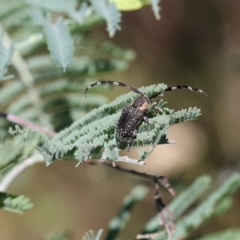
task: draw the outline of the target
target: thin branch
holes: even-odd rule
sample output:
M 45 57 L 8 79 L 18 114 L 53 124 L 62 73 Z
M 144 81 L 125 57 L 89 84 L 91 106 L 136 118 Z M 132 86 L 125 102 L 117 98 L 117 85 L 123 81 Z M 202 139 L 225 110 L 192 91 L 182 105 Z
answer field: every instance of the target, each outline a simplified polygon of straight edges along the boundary
M 168 181 L 164 176 L 159 176 L 151 174 L 148 174 L 143 172 L 139 172 L 134 170 L 128 169 L 123 168 L 116 165 L 111 165 L 113 164 L 104 160 L 99 160 L 100 163 L 102 163 L 107 166 L 113 169 L 124 172 L 145 178 L 153 180 L 155 182 L 159 183 L 165 187 L 170 192 L 172 196 L 175 196 L 175 192 L 171 185 Z
M 28 167 L 29 167 L 37 163 L 44 162 L 44 160 L 41 154 L 37 153 L 36 154 L 28 158 L 14 166 L 9 172 L 5 175 L 0 183 L 0 191 L 2 191 L 2 192 L 6 191 L 9 186 L 18 175 Z
M 125 162 L 138 165 L 142 165 L 141 166 L 146 164 L 147 163 L 141 160 L 129 158 L 128 156 L 120 156 L 117 158 L 117 162 Z M 114 164 L 115 164 L 115 162 L 111 162 Z
M 21 126 L 29 128 L 48 135 L 51 137 L 53 137 L 57 134 L 56 133 L 52 131 L 47 128 L 45 128 L 41 126 L 35 124 L 25 119 L 19 117 L 13 114 L 0 112 L 0 117 L 2 117 L 13 123 L 15 123 Z

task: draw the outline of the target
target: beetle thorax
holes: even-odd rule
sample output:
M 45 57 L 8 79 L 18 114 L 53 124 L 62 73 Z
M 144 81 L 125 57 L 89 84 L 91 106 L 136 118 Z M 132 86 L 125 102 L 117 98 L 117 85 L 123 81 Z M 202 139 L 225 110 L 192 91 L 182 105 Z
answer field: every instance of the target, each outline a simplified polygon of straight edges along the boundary
M 139 97 L 138 100 L 137 98 L 133 104 L 134 107 L 139 109 L 144 112 L 148 111 L 149 107 L 151 102 L 150 101 L 147 97 L 143 96 Z

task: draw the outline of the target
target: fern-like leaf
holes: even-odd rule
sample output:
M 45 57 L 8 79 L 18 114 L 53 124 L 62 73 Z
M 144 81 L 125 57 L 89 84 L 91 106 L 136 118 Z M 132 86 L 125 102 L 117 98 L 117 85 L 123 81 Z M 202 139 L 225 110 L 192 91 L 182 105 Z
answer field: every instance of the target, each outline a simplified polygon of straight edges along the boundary
M 174 239 L 184 239 L 189 233 L 190 232 L 195 229 L 201 224 L 215 214 L 216 209 L 218 208 L 222 201 L 223 201 L 236 191 L 236 189 L 240 187 L 240 175 L 239 173 L 235 173 L 228 179 L 224 182 L 222 186 L 221 186 L 201 204 L 194 210 L 185 217 L 177 224 L 177 228 L 176 232 L 174 236 Z
M 174 113 L 171 118 L 170 121 L 170 125 L 179 123 L 195 119 L 196 118 L 201 115 L 201 110 L 195 107 L 193 108 L 190 107 L 189 109 L 183 109 Z
M 139 185 L 135 187 L 134 187 L 130 193 L 130 194 L 125 197 L 123 201 L 123 204 L 118 213 L 116 217 L 111 220 L 109 224 L 109 230 L 105 239 L 106 240 L 111 240 L 116 238 L 116 237 L 126 224 L 126 223 L 130 216 L 130 213 L 136 204 L 143 199 L 146 195 L 148 191 L 148 190 L 145 186 Z
M 210 234 L 206 236 L 199 238 L 195 239 L 198 240 L 236 240 L 240 239 L 240 229 L 228 229 L 230 230 L 226 230 L 218 233 Z
M 27 129 L 22 129 L 17 125 L 16 125 L 14 131 L 11 127 L 8 132 L 14 136 L 18 135 L 22 136 L 25 141 L 30 144 L 32 148 L 34 148 L 39 151 L 42 155 L 47 164 L 50 164 L 52 161 L 63 157 L 65 154 L 73 149 L 74 145 L 70 144 L 68 145 L 64 145 L 60 142 L 58 141 L 54 141 L 50 140 L 45 136 L 38 132 L 34 130 L 26 128 Z
M 73 234 L 71 232 L 67 231 L 61 231 L 63 232 L 58 231 L 56 232 L 54 232 L 47 235 L 44 239 L 45 240 L 68 240 L 72 239 Z
M 9 194 L 4 192 L 0 192 L 0 208 L 4 209 L 5 210 L 20 214 L 29 209 L 33 207 L 33 203 L 31 203 L 30 199 L 22 195 L 21 196 L 17 196 Z
M 208 176 L 202 176 L 198 178 L 188 187 L 188 188 L 183 191 L 170 203 L 168 207 L 170 211 L 174 213 L 174 218 L 176 219 L 190 206 L 209 188 L 211 182 L 211 178 Z M 156 216 L 150 220 L 146 225 L 144 229 L 144 233 L 150 233 L 158 231 L 160 227 L 158 221 L 158 216 Z M 165 238 L 161 238 L 161 240 L 163 239 Z
M 96 235 L 95 234 L 93 230 L 89 230 L 89 231 L 84 234 L 86 235 L 84 235 L 82 240 L 100 240 L 101 235 L 103 231 L 101 228 L 100 231 L 99 229 Z
M 18 136 L 13 139 L 9 139 L 4 141 L 0 146 L 0 178 L 6 174 L 11 168 L 14 164 L 18 163 L 27 158 L 32 154 L 34 150 L 34 146 L 32 142 L 32 144 L 23 144 L 23 140 L 24 141 L 22 136 Z
M 160 7 L 159 6 L 160 0 L 150 0 L 150 1 L 152 5 L 152 9 L 157 20 L 158 19 L 159 21 L 160 17 Z
M 115 3 L 110 3 L 106 0 L 90 0 L 96 12 L 107 21 L 107 29 L 110 36 L 111 37 L 113 37 L 116 31 L 121 29 L 120 25 L 119 24 L 121 20 L 121 14 L 118 10 Z
M 68 65 L 72 62 L 73 58 L 73 49 L 74 51 L 73 43 L 72 39 L 68 30 L 68 29 L 64 23 L 63 18 L 60 17 L 55 24 L 52 24 L 50 19 L 48 16 L 48 18 L 44 20 L 43 24 L 44 30 L 47 40 L 48 48 L 51 54 L 51 57 L 60 64 L 61 67 L 65 70 Z
M 4 76 L 7 70 L 8 65 L 10 64 L 13 53 L 13 44 L 12 42 L 9 48 L 8 48 L 4 46 L 2 42 L 3 34 L 1 34 L 0 37 L 0 80 L 5 78 L 4 77 Z
M 69 9 L 68 14 L 71 17 L 75 20 L 80 24 L 83 24 L 86 17 L 90 15 L 92 11 L 92 7 L 87 4 L 86 2 L 82 2 L 78 10 L 74 10 L 76 9 L 74 8 Z
M 34 6 L 39 7 L 46 10 L 55 12 L 68 13 L 68 10 L 76 5 L 76 1 L 74 0 L 53 0 L 49 1 L 35 0 L 25 0 L 26 2 L 27 3 Z

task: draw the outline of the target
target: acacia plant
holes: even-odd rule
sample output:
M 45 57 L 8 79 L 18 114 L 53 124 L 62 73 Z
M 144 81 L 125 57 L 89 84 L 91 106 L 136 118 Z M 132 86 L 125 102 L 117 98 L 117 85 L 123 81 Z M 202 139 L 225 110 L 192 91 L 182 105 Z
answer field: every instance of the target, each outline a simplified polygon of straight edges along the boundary
M 0 157 L 0 207 L 5 210 L 21 213 L 33 207 L 31 200 L 24 196 L 19 196 L 8 193 L 7 189 L 10 183 L 26 168 L 38 162 L 44 162 L 48 165 L 60 159 L 76 161 L 76 165 L 96 161 L 107 165 L 115 170 L 139 175 L 153 180 L 155 185 L 155 195 L 161 200 L 158 194 L 159 183 L 171 188 L 165 178 L 123 169 L 115 165 L 119 162 L 144 165 L 148 157 L 158 144 L 171 144 L 167 137 L 167 130 L 170 126 L 183 122 L 195 119 L 202 114 L 199 108 L 192 107 L 178 111 L 168 108 L 166 102 L 162 99 L 154 104 L 163 111 L 152 114 L 149 120 L 150 124 L 150 138 L 148 138 L 148 128 L 144 123 L 139 127 L 137 136 L 131 147 L 142 147 L 138 154 L 139 159 L 132 159 L 127 156 L 122 156 L 115 138 L 115 127 L 123 107 L 131 103 L 138 97 L 136 93 L 130 92 L 120 96 L 110 103 L 104 95 L 105 88 L 95 89 L 89 93 L 87 100 L 84 96 L 85 88 L 100 78 L 102 73 L 120 71 L 126 69 L 134 58 L 136 54 L 131 50 L 122 48 L 114 44 L 109 40 L 98 44 L 89 33 L 93 28 L 101 24 L 106 24 L 110 38 L 120 29 L 121 11 L 138 9 L 151 3 L 155 17 L 159 20 L 160 0 L 137 0 L 127 1 L 113 0 L 109 1 L 105 0 L 54 0 L 50 1 L 30 0 L 2 0 L 0 12 L 0 114 L 1 118 L 0 133 L 1 146 Z M 236 173 L 227 180 L 224 184 L 189 213 L 184 215 L 185 210 L 201 196 L 208 188 L 211 180 L 210 176 L 203 176 L 196 179 L 194 183 L 181 193 L 165 208 L 162 201 L 156 202 L 160 215 L 159 214 L 147 223 L 143 232 L 138 234 L 137 238 L 177 239 L 184 239 L 195 229 L 211 217 L 225 212 L 231 205 L 230 195 L 240 186 L 240 175 Z M 140 201 L 146 195 L 147 187 L 143 186 L 136 186 L 126 198 L 116 217 L 110 222 L 105 239 L 115 239 L 126 223 L 129 214 L 136 203 Z M 236 229 L 217 234 L 199 238 L 199 240 L 228 239 L 239 239 L 240 231 Z M 139 88 L 148 97 L 166 88 L 165 84 L 160 84 Z M 45 239 L 66 239 L 71 237 L 66 232 L 49 234 Z M 92 230 L 84 235 L 83 240 L 96 240 L 101 238 L 101 230 L 95 235 Z M 173 213 L 173 217 L 166 216 L 165 209 Z M 143 148 L 150 144 L 152 148 Z M 171 231 L 176 228 L 175 234 Z

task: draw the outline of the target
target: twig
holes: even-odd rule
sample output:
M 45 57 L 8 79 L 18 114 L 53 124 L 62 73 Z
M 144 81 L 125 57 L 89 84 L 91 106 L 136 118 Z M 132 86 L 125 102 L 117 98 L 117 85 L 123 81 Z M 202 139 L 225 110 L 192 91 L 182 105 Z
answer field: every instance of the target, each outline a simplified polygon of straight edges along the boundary
M 0 117 L 6 118 L 9 121 L 13 123 L 19 124 L 21 126 L 29 128 L 35 130 L 39 132 L 41 132 L 50 136 L 53 137 L 57 134 L 56 133 L 52 131 L 47 128 L 42 127 L 33 123 L 29 121 L 19 117 L 13 114 L 0 112 Z
M 141 165 L 145 165 L 146 163 L 144 161 L 135 159 L 132 159 L 127 156 L 119 156 L 117 159 L 118 162 L 125 162 L 133 164 Z M 115 164 L 115 162 L 111 162 L 114 164 Z
M 172 196 L 175 196 L 175 192 L 171 185 L 168 181 L 164 176 L 159 176 L 151 174 L 149 174 L 142 172 L 134 171 L 136 170 L 127 169 L 117 166 L 118 165 L 113 166 L 112 163 L 108 162 L 104 160 L 99 160 L 100 163 L 102 163 L 107 166 L 112 168 L 113 169 L 118 170 L 123 172 L 127 172 L 127 173 L 139 176 L 145 178 L 153 180 L 156 184 L 156 182 L 159 183 L 165 187 L 170 192 Z
M 6 191 L 6 190 L 14 179 L 23 171 L 28 167 L 33 165 L 37 163 L 44 162 L 44 160 L 41 154 L 37 153 L 36 154 L 28 158 L 14 166 L 9 172 L 5 175 L 0 183 L 0 191 Z

